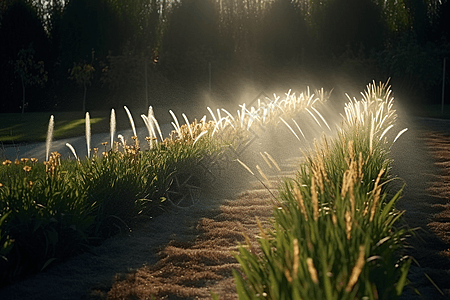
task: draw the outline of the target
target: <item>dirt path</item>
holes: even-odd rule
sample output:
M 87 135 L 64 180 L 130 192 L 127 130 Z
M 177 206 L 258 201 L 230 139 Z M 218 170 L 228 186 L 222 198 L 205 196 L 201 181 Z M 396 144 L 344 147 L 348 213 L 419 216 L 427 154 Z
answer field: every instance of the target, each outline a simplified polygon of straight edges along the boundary
M 404 220 L 410 228 L 417 228 L 415 236 L 411 237 L 408 241 L 410 247 L 407 251 L 418 261 L 411 266 L 409 278 L 412 284 L 406 288 L 402 299 L 448 299 L 450 295 L 450 264 L 449 255 L 450 241 L 448 237 L 450 216 L 449 206 L 450 192 L 448 163 L 450 162 L 450 121 L 434 119 L 408 119 L 404 116 L 401 120 L 405 126 L 409 127 L 408 133 L 401 138 L 392 149 L 392 156 L 394 160 L 393 173 L 402 179 L 397 185 L 406 184 L 403 196 L 398 205 L 399 210 L 405 210 Z M 432 280 L 438 288 L 434 287 Z M 422 296 L 417 295 L 418 290 Z

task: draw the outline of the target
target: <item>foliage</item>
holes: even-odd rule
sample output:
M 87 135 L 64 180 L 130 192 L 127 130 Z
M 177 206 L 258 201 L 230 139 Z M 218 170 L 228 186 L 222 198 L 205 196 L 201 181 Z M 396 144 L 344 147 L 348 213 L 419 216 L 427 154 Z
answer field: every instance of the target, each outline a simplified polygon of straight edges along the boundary
M 54 262 L 63 260 L 113 235 L 130 230 L 141 218 L 146 219 L 158 215 L 167 204 L 165 196 L 172 183 L 173 174 L 193 169 L 201 160 L 223 151 L 228 143 L 232 143 L 234 136 L 217 135 L 213 138 L 215 123 L 196 122 L 180 126 L 171 136 L 163 141 L 157 142 L 152 137 L 148 137 L 149 149 L 144 151 L 140 147 L 139 141 L 135 136 L 130 145 L 124 139 L 114 144 L 108 152 L 106 145 L 104 151 L 95 148 L 93 157 L 82 160 L 61 160 L 60 154 L 54 152 L 44 164 L 40 163 L 34 158 L 22 158 L 15 161 L 4 160 L 0 168 L 0 270 L 2 284 L 9 282 L 44 269 Z
M 35 52 L 31 43 L 28 49 L 21 49 L 18 54 L 17 60 L 13 62 L 15 74 L 21 79 L 22 88 L 23 92 L 22 105 L 22 112 L 23 114 L 27 105 L 25 98 L 25 88 L 34 85 L 42 85 L 46 82 L 48 78 L 44 66 L 44 62 L 40 61 L 36 62 L 34 56 Z
M 397 79 L 398 86 L 409 91 L 424 90 L 426 90 L 442 83 L 442 78 L 443 58 L 449 55 L 448 46 L 448 42 L 444 42 L 440 48 L 435 44 L 430 42 L 423 45 L 419 43 L 416 35 L 412 34 L 405 34 L 399 38 L 396 44 L 378 54 L 377 59 L 381 68 L 389 75 Z
M 273 229 L 267 230 L 260 226 L 261 234 L 259 241 L 262 255 L 257 255 L 244 246 L 240 246 L 237 258 L 242 268 L 241 273 L 234 271 L 239 299 L 257 299 L 262 297 L 269 299 L 398 299 L 405 285 L 411 259 L 402 255 L 403 239 L 408 231 L 394 226 L 403 214 L 395 209 L 395 204 L 401 195 L 401 190 L 392 195 L 386 192 L 389 173 L 388 142 L 384 135 L 393 125 L 396 117 L 389 90 L 381 83 L 379 87 L 369 86 L 361 102 L 355 100 L 347 105 L 342 129 L 337 138 L 330 141 L 324 138 L 321 144 L 315 143 L 315 150 L 306 155 L 306 162 L 302 164 L 295 180 L 286 180 L 274 209 Z
M 84 90 L 82 106 L 82 112 L 86 111 L 86 100 L 87 86 L 89 86 L 93 77 L 93 74 L 95 71 L 94 67 L 90 64 L 84 63 L 74 63 L 72 68 L 68 70 L 69 74 L 69 79 L 74 80 L 78 85 L 82 86 Z
M 130 73 L 142 74 L 142 65 L 134 65 L 134 56 L 158 62 L 153 71 L 154 78 L 169 78 L 171 86 L 181 86 L 188 91 L 197 88 L 204 88 L 208 80 L 209 62 L 212 66 L 215 88 L 229 77 L 243 76 L 250 79 L 255 86 L 266 86 L 276 80 L 276 76 L 266 70 L 273 70 L 281 74 L 280 67 L 288 67 L 293 71 L 316 77 L 328 72 L 332 58 L 340 57 L 349 48 L 355 53 L 362 48 L 364 55 L 363 59 L 368 59 L 373 51 L 389 50 L 404 33 L 415 33 L 419 47 L 424 47 L 428 41 L 443 47 L 439 42 L 442 37 L 448 36 L 445 14 L 449 2 L 434 0 L 397 1 L 342 0 L 308 1 L 267 0 L 261 1 L 219 0 L 186 0 L 178 1 L 156 0 L 119 0 L 37 1 L 16 0 L 2 2 L 0 34 L 0 40 L 9 47 L 0 50 L 0 64 L 5 70 L 0 81 L 6 99 L 14 99 L 22 92 L 18 83 L 10 84 L 14 70 L 4 64 L 14 59 L 20 49 L 25 49 L 32 42 L 35 48 L 37 60 L 45 62 L 50 84 L 35 90 L 38 104 L 49 105 L 72 100 L 67 94 L 69 83 L 64 74 L 73 62 L 88 61 L 93 50 L 96 54 L 95 60 L 90 63 L 94 69 L 100 70 L 108 67 L 113 72 L 118 71 L 115 58 L 120 59 Z M 122 83 L 115 75 L 113 85 L 102 85 L 99 75 L 92 79 L 93 89 L 102 91 L 100 107 L 104 107 L 115 89 L 109 89 Z M 17 106 L 12 102 L 1 103 L 5 110 L 11 111 Z M 431 70 L 420 69 L 419 77 L 426 78 Z M 144 89 L 144 85 L 130 88 L 129 93 L 138 91 Z M 414 45 L 398 45 L 407 48 Z M 131 51 L 131 56 L 127 55 L 126 51 Z M 153 83 L 153 77 L 147 81 Z M 39 110 L 43 105 L 36 105 Z

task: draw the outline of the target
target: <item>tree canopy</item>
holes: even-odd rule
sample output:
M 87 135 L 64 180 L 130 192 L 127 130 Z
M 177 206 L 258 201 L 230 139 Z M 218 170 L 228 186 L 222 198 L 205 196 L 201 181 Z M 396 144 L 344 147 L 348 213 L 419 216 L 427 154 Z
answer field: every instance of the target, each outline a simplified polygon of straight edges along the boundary
M 449 54 L 449 5 L 447 1 L 436 0 L 177 0 L 4 0 L 0 2 L 0 66 L 2 70 L 0 85 L 1 96 L 0 111 L 17 111 L 23 106 L 22 85 L 17 75 L 17 63 L 20 54 L 32 45 L 34 61 L 41 62 L 48 80 L 39 85 L 30 86 L 34 93 L 27 99 L 30 110 L 61 109 L 79 109 L 85 101 L 87 108 L 105 108 L 115 102 L 119 103 L 127 95 L 140 101 L 149 90 L 152 95 L 163 95 L 165 90 L 205 88 L 211 65 L 214 71 L 214 91 L 226 95 L 238 78 L 248 78 L 263 87 L 275 82 L 277 72 L 300 72 L 322 76 L 326 68 L 348 71 L 360 67 L 373 71 L 373 76 L 392 77 L 412 89 L 419 82 L 422 89 L 434 87 L 439 81 L 434 74 L 441 74 L 439 62 Z M 68 71 L 87 64 L 94 70 L 89 74 L 90 92 L 83 94 Z M 78 101 L 79 105 L 73 105 L 73 101 Z

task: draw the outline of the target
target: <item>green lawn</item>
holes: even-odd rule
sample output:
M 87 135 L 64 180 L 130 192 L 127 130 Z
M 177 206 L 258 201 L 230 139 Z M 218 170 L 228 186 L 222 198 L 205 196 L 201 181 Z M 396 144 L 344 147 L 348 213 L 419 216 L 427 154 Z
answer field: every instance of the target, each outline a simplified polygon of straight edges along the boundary
M 0 143 L 7 143 L 45 141 L 47 134 L 49 120 L 51 115 L 54 115 L 54 132 L 53 137 L 57 139 L 85 135 L 85 114 L 81 112 L 35 112 L 26 114 L 14 113 L 0 114 Z M 109 132 L 110 115 L 110 111 L 99 111 L 95 112 L 90 112 L 91 130 L 92 134 L 99 133 Z M 118 130 L 131 128 L 125 112 L 119 111 L 116 112 L 117 126 Z M 144 126 L 139 115 L 133 115 L 137 127 Z

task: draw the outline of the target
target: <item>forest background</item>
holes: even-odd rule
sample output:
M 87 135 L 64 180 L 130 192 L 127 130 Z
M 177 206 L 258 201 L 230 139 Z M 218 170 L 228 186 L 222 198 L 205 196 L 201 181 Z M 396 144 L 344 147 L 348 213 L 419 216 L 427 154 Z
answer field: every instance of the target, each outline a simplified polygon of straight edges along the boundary
M 145 110 L 146 106 L 181 104 L 188 106 L 213 102 L 222 105 L 242 103 L 242 97 L 256 96 L 259 91 L 283 93 L 289 89 L 306 87 L 332 89 L 341 81 L 349 81 L 364 86 L 373 80 L 385 81 L 390 77 L 395 92 L 410 104 L 440 103 L 441 99 L 444 57 L 450 57 L 449 30 L 450 13 L 448 0 L 182 0 L 177 1 L 163 0 L 0 0 L 0 112 L 63 111 L 81 111 L 104 110 L 125 105 L 133 109 Z

